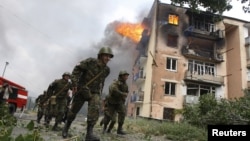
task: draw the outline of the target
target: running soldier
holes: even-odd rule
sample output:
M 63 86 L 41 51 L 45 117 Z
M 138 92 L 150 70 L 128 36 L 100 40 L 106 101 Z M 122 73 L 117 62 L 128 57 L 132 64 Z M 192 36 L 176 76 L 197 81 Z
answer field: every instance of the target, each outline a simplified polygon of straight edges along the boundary
M 53 116 L 54 118 L 55 116 L 55 123 L 53 127 L 52 128 L 53 131 L 58 131 L 58 124 L 60 124 L 61 123 L 63 119 L 62 119 L 66 110 L 67 101 L 68 91 L 73 88 L 70 80 L 70 73 L 68 72 L 63 73 L 63 74 L 61 79 L 57 79 L 52 82 L 49 86 L 47 91 L 48 97 L 47 95 L 46 99 L 49 99 L 49 113 L 47 121 L 48 125 Z
M 102 134 L 103 132 L 103 134 L 107 132 L 107 133 L 111 133 L 111 131 L 113 128 L 116 122 L 117 114 L 118 113 L 114 113 L 112 116 L 109 112 L 108 107 L 108 101 L 109 95 L 106 95 L 105 99 L 103 99 L 102 104 L 102 110 L 104 114 L 104 116 L 101 120 L 100 122 L 100 126 L 104 125 L 103 128 Z M 108 131 L 107 129 L 108 126 Z M 115 79 L 114 81 L 116 81 Z
M 74 87 L 74 89 L 76 92 L 72 102 L 72 104 L 67 116 L 67 120 L 62 133 L 63 138 L 66 138 L 68 135 L 68 131 L 72 122 L 73 122 L 76 117 L 77 114 L 80 110 L 85 102 L 88 102 L 87 126 L 87 131 L 85 139 L 87 141 L 97 141 L 101 140 L 97 136 L 93 134 L 93 129 L 98 120 L 99 116 L 100 104 L 100 95 L 101 95 L 105 80 L 108 76 L 110 73 L 110 69 L 107 65 L 107 64 L 114 55 L 113 54 L 111 48 L 107 47 L 102 47 L 99 51 L 98 56 L 97 54 L 97 59 L 91 57 L 81 61 L 80 63 L 75 66 L 72 72 L 72 80 Z
M 45 91 L 37 97 L 35 101 L 36 105 L 38 106 L 37 117 L 37 123 L 40 124 L 40 120 L 41 120 L 45 113 L 45 108 L 44 103 L 41 103 L 45 100 L 47 92 L 48 91 Z M 44 118 L 45 120 L 46 122 L 46 118 Z
M 122 126 L 123 126 L 126 114 L 126 110 L 125 103 L 129 90 L 128 92 L 128 86 L 126 82 L 127 78 L 128 80 L 129 73 L 126 72 L 128 71 L 123 70 L 119 72 L 118 80 L 113 82 L 109 87 L 109 95 L 107 107 L 108 107 L 108 112 L 112 118 L 116 118 L 115 114 L 118 113 L 118 123 L 117 134 L 123 135 L 127 134 L 123 131 Z M 114 125 L 115 124 L 111 124 L 111 126 L 109 126 L 108 132 L 110 132 Z M 107 126 L 108 122 L 108 120 L 105 120 L 104 123 L 104 127 Z M 113 121 L 115 121 L 115 119 L 110 119 Z

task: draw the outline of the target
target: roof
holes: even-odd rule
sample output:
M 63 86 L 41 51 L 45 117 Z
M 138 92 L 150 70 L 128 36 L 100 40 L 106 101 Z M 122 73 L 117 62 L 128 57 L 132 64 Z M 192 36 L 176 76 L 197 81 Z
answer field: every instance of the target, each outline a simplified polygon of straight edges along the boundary
M 0 79 L 2 82 L 3 83 L 7 82 L 8 84 L 21 89 L 25 89 L 25 87 L 18 84 L 9 80 L 2 77 L 0 77 Z

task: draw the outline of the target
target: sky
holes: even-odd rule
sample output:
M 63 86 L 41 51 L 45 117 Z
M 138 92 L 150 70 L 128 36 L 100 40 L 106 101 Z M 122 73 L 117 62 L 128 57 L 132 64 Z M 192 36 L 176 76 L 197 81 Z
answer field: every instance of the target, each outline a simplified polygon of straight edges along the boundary
M 108 64 L 112 70 L 106 81 L 104 92 L 107 92 L 107 87 L 112 80 L 117 78 L 118 74 L 121 69 L 125 69 L 132 72 L 133 59 L 131 56 L 136 52 L 134 43 L 122 37 L 114 32 L 113 25 L 117 22 L 141 23 L 144 17 L 146 17 L 154 1 L 155 0 L 95 0 L 91 1 L 87 0 L 14 0 L 0 0 L 0 75 L 25 87 L 28 91 L 30 97 L 36 97 L 44 91 L 53 80 L 61 78 L 64 72 L 71 72 L 76 64 L 80 61 L 89 57 L 96 58 L 99 50 L 102 46 L 108 45 L 112 47 L 114 53 L 114 57 Z M 231 16 L 236 14 L 240 14 L 240 18 L 249 19 L 250 13 L 244 13 L 242 9 L 242 4 L 237 9 L 233 9 L 227 14 Z M 160 2 L 169 3 L 169 0 L 165 0 Z M 130 75 L 130 80 L 132 79 L 132 75 Z M 9 64 L 5 65 L 7 61 Z

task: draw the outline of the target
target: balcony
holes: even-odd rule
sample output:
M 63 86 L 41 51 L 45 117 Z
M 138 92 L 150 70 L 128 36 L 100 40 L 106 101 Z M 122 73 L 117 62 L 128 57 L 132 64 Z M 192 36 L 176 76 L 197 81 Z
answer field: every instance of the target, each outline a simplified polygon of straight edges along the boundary
M 198 96 L 190 95 L 185 95 L 184 98 L 184 103 L 187 104 L 197 104 L 199 101 L 199 97 Z
M 210 61 L 218 63 L 225 61 L 223 60 L 223 56 L 222 55 L 218 53 L 214 53 L 214 51 L 213 50 L 207 51 L 203 51 L 200 49 L 192 49 L 192 47 L 186 48 L 188 47 L 184 47 L 183 46 L 182 51 L 183 56 L 193 59 L 196 59 L 206 61 Z
M 185 80 L 194 81 L 201 83 L 203 82 L 204 83 L 208 83 L 218 85 L 223 85 L 224 83 L 224 78 L 223 76 L 219 76 L 206 74 L 202 74 L 202 75 L 195 72 L 186 71 L 184 78 Z
M 134 76 L 133 80 L 138 84 L 140 84 L 145 81 L 145 77 L 146 78 L 144 74 L 143 76 L 143 70 L 140 70 L 140 71 L 134 74 Z
M 250 59 L 247 59 L 247 68 L 250 68 Z
M 144 67 L 145 63 L 146 65 L 147 57 L 142 55 L 140 56 L 138 56 L 137 63 L 136 63 L 138 67 Z
M 216 30 L 215 32 L 215 25 L 210 23 L 205 23 L 204 26 L 200 26 L 194 25 L 195 26 L 190 26 L 185 30 L 184 31 L 184 35 L 193 37 L 205 39 L 210 40 L 217 41 L 223 39 L 225 36 L 223 31 L 221 30 Z
M 144 98 L 144 91 L 137 91 L 139 92 L 135 93 L 131 96 L 131 102 L 136 103 L 138 104 L 143 102 Z
M 245 38 L 245 46 L 250 46 L 250 36 L 249 36 Z

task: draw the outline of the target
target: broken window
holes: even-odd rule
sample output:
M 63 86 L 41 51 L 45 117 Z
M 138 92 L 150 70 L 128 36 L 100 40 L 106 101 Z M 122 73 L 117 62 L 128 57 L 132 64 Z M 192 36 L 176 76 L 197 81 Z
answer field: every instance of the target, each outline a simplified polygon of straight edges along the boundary
M 170 14 L 168 16 L 168 23 L 174 25 L 178 25 L 179 16 L 178 15 Z
M 169 82 L 165 82 L 165 95 L 175 95 L 175 91 L 176 87 L 175 89 L 176 84 L 174 83 Z
M 187 86 L 187 95 L 200 96 L 206 94 L 215 94 L 215 86 L 206 85 L 202 84 L 188 83 Z
M 164 108 L 163 113 L 163 119 L 168 119 L 166 120 L 174 121 L 174 109 L 172 108 Z
M 189 60 L 188 63 L 188 72 L 189 70 L 192 74 L 205 75 L 203 74 L 209 75 L 213 75 L 213 76 L 215 75 L 215 71 L 216 69 L 215 64 L 211 63 L 204 62 L 200 61 L 193 60 Z
M 177 59 L 173 58 L 171 58 L 167 57 L 166 69 L 172 71 L 177 71 Z
M 168 34 L 167 37 L 167 46 L 172 47 L 177 47 L 178 43 L 178 37 L 179 36 L 175 35 Z

